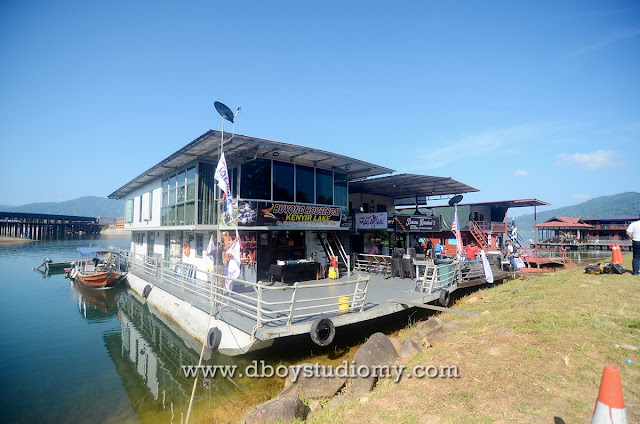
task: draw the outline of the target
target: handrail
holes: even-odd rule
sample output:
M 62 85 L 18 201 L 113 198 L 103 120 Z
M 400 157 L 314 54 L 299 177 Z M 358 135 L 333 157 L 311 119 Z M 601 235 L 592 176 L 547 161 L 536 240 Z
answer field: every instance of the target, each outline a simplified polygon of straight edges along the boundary
M 270 323 L 279 323 L 290 326 L 293 320 L 319 315 L 323 315 L 340 312 L 362 310 L 365 306 L 370 277 L 359 277 L 355 280 L 305 283 L 296 282 L 293 286 L 268 286 L 259 281 L 255 283 L 198 269 L 196 266 L 184 263 L 167 261 L 141 254 L 136 254 L 129 258 L 133 274 L 151 283 L 168 289 L 173 294 L 190 303 L 188 296 L 194 296 L 219 307 L 232 306 L 233 311 L 254 321 L 256 329 Z M 344 294 L 326 295 L 307 298 L 301 296 L 301 292 L 326 287 L 345 287 L 354 285 L 354 290 Z M 255 293 L 251 295 L 231 290 L 225 286 L 225 280 L 253 288 Z M 291 291 L 291 296 L 276 300 L 268 294 Z M 344 307 L 346 297 L 348 297 L 348 307 Z M 206 275 L 206 280 L 198 276 Z

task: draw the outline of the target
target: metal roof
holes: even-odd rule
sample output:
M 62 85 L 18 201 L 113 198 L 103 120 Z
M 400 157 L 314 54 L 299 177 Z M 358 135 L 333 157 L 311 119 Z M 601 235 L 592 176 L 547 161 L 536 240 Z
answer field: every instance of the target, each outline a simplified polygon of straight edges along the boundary
M 514 200 L 492 201 L 487 202 L 467 203 L 459 203 L 458 206 L 489 206 L 510 208 L 515 207 L 547 206 L 550 206 L 550 204 L 540 200 L 536 199 L 518 199 Z M 447 205 L 440 205 L 443 206 L 449 206 Z M 426 207 L 429 208 L 429 206 Z
M 227 162 L 232 167 L 248 159 L 265 158 L 341 171 L 347 174 L 349 180 L 365 178 L 394 172 L 394 170 L 342 155 L 314 148 L 268 140 L 236 134 L 225 133 L 224 151 Z M 221 132 L 216 130 L 210 130 L 204 134 L 152 167 L 112 193 L 108 197 L 114 199 L 121 199 L 131 192 L 191 162 L 195 159 L 217 163 L 220 148 Z
M 387 196 L 395 199 L 422 196 L 431 196 L 448 195 L 471 192 L 477 192 L 479 190 L 448 177 L 431 176 L 412 174 L 399 174 L 397 175 L 387 176 L 363 180 L 350 183 L 349 188 L 350 194 L 357 193 L 363 193 L 381 195 Z

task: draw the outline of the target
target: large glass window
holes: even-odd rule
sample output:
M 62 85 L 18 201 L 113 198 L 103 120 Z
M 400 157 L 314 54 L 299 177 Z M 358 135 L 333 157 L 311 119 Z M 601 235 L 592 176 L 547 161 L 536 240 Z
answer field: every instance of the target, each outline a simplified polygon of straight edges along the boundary
M 316 169 L 316 203 L 320 204 L 333 205 L 333 171 L 322 169 Z
M 162 207 L 164 207 L 168 206 L 169 190 L 169 180 L 165 178 L 162 182 Z
M 338 172 L 334 172 L 334 205 L 341 206 L 348 206 L 348 200 L 347 179 L 347 175 Z
M 186 195 L 186 199 L 187 201 L 195 199 L 195 191 L 196 169 L 194 165 L 193 167 L 187 169 L 186 174 L 186 182 L 187 186 Z
M 273 163 L 273 200 L 278 201 L 294 202 L 294 164 L 285 162 L 275 161 Z
M 209 163 L 200 162 L 198 166 L 199 167 L 198 190 L 198 224 L 210 225 L 215 224 L 215 210 L 216 206 L 215 197 L 215 190 L 216 184 L 214 177 L 216 165 Z
M 296 169 L 296 202 L 301 203 L 315 203 L 314 186 L 314 168 L 297 164 Z
M 246 199 L 250 199 L 271 200 L 271 161 L 267 159 L 257 159 L 246 163 L 241 166 L 240 191 L 241 198 Z
M 134 212 L 133 210 L 134 204 L 134 200 L 132 199 L 128 199 L 127 201 L 126 199 L 125 218 L 125 222 L 128 223 L 132 223 L 133 221 L 133 216 Z
M 162 180 L 162 198 L 161 225 L 171 226 L 172 225 L 192 225 L 195 221 L 195 211 L 196 185 L 196 167 L 192 166 L 188 168 L 179 170 L 176 174 Z

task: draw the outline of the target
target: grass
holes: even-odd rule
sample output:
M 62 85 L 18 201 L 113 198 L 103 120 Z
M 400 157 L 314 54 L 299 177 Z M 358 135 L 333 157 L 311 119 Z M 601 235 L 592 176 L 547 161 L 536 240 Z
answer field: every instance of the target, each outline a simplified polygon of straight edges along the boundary
M 308 418 L 309 423 L 389 422 L 424 423 L 492 423 L 497 420 L 513 423 L 553 422 L 557 417 L 568 423 L 582 423 L 590 421 L 598 392 L 603 368 L 607 363 L 620 368 L 628 422 L 640 422 L 640 352 L 614 346 L 629 345 L 640 347 L 640 278 L 630 275 L 588 275 L 579 268 L 524 280 L 515 280 L 471 294 L 457 301 L 455 308 L 482 313 L 477 317 L 471 318 L 456 314 L 444 313 L 439 318 L 467 324 L 452 331 L 451 337 L 414 357 L 407 365 L 458 365 L 461 377 L 456 379 L 403 379 L 398 385 L 388 381 L 380 382 L 365 404 L 358 397 L 339 404 L 334 403 Z M 401 331 L 398 336 L 402 339 L 410 337 L 415 326 Z M 631 256 L 625 255 L 626 266 L 630 268 Z M 625 363 L 630 358 L 634 364 Z

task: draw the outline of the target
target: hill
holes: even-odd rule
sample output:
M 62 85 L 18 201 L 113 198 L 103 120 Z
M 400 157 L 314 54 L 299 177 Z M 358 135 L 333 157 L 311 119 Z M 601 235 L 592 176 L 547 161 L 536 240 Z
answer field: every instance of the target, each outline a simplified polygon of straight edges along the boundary
M 584 218 L 603 218 L 626 217 L 637 217 L 640 213 L 640 193 L 636 192 L 627 192 L 614 195 L 598 197 L 579 204 L 550 210 L 537 213 L 537 222 L 541 223 L 555 216 L 577 217 Z M 522 231 L 532 231 L 534 224 L 534 214 L 529 214 L 520 216 L 515 218 L 518 229 Z
M 36 213 L 66 215 L 84 216 L 93 217 L 108 217 L 115 218 L 123 216 L 124 210 L 124 200 L 114 200 L 101 197 L 91 196 L 86 196 L 72 200 L 60 202 L 41 202 L 18 206 L 0 206 L 0 210 L 7 212 L 17 212 Z

